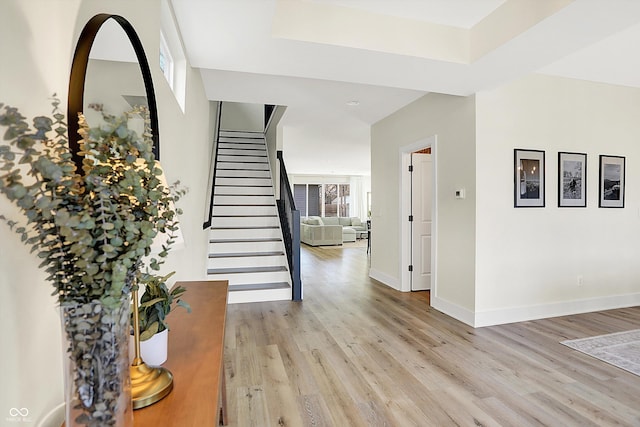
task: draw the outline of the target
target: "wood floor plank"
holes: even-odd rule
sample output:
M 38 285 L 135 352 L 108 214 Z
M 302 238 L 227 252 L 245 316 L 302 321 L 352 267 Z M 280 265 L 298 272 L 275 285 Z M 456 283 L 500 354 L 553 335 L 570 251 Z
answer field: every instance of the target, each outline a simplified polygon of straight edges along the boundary
M 310 368 L 319 386 L 319 390 L 325 402 L 330 409 L 330 415 L 334 426 L 366 426 L 367 424 L 358 411 L 357 404 L 350 396 L 344 384 L 348 379 L 342 379 L 335 371 L 324 355 L 322 350 L 317 349 L 307 352 L 303 352 L 308 359 Z
M 237 388 L 235 396 L 238 402 L 243 402 L 243 405 L 238 404 L 237 418 L 231 416 L 229 422 L 229 426 L 235 418 L 238 426 L 255 427 L 260 427 L 269 426 L 269 415 L 267 406 L 265 393 L 262 386 L 256 385 L 255 386 L 243 387 Z
M 310 395 L 303 395 L 298 397 L 298 402 L 304 426 L 323 427 L 333 426 L 330 417 L 330 411 L 320 396 L 316 394 L 312 394 Z
M 292 388 L 277 345 L 269 345 L 257 350 L 262 362 L 262 366 L 263 378 L 265 382 L 264 388 L 270 419 L 269 425 L 295 427 L 302 425 L 302 419 L 298 410 L 297 398 L 294 389 Z
M 288 376 L 292 388 L 297 396 L 310 396 L 315 394 L 318 390 L 318 386 L 310 370 L 307 360 L 290 335 L 285 335 L 277 343 L 281 359 Z
M 636 307 L 475 329 L 430 308 L 428 292 L 400 293 L 368 277 L 368 258 L 365 247 L 313 248 L 303 246 L 301 257 L 305 300 L 299 303 L 285 301 L 231 305 L 228 310 L 224 363 L 227 383 L 229 426 L 401 426 L 439 427 L 459 426 L 640 426 L 640 377 L 634 375 L 561 345 L 563 340 L 637 329 L 640 322 L 640 307 Z

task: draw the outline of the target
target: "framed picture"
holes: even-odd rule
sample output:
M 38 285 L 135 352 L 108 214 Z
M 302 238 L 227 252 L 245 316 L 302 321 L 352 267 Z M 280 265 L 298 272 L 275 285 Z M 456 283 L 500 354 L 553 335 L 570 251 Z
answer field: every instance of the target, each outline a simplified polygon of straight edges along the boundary
M 545 207 L 545 152 L 537 150 L 530 150 L 514 149 L 514 207 Z
M 624 208 L 625 178 L 625 157 L 618 156 L 600 155 L 599 190 L 599 207 L 606 208 Z
M 586 207 L 586 160 L 587 156 L 583 153 L 558 152 L 558 207 Z

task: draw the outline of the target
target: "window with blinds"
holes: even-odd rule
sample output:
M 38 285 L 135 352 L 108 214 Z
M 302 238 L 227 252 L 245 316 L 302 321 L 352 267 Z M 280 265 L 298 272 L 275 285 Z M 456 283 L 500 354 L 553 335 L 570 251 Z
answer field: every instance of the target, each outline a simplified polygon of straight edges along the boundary
M 296 209 L 300 211 L 300 217 L 313 216 L 340 216 L 345 217 L 349 216 L 349 184 L 294 184 L 294 200 L 296 205 Z

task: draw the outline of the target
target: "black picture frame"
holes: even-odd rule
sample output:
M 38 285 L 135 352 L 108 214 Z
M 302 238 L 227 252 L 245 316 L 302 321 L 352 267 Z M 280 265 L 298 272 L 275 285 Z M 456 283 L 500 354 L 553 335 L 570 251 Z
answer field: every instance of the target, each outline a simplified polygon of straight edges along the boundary
M 599 208 L 624 208 L 625 190 L 625 168 L 626 158 L 622 156 L 600 155 L 599 160 Z
M 514 149 L 514 207 L 518 208 L 525 207 L 545 207 L 545 151 L 541 150 L 519 149 Z
M 558 207 L 586 207 L 587 203 L 587 153 L 563 152 L 558 152 Z

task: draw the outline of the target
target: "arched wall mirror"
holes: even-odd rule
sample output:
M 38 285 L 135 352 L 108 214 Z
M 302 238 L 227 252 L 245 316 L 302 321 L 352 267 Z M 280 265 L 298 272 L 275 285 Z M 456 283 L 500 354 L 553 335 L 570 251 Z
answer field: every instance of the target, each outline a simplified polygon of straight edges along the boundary
M 76 48 L 72 65 L 69 84 L 68 107 L 67 111 L 69 135 L 69 144 L 79 171 L 81 171 L 82 158 L 79 154 L 79 141 L 77 117 L 79 112 L 86 114 L 89 125 L 94 125 L 92 121 L 99 120 L 99 114 L 87 107 L 93 103 L 102 103 L 109 114 L 120 114 L 136 105 L 148 105 L 152 131 L 153 151 L 156 159 L 159 160 L 159 141 L 158 118 L 155 94 L 149 65 L 141 41 L 131 24 L 123 16 L 107 14 L 98 14 L 89 20 L 81 32 Z

